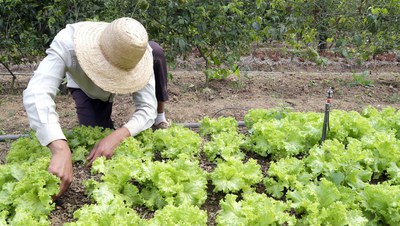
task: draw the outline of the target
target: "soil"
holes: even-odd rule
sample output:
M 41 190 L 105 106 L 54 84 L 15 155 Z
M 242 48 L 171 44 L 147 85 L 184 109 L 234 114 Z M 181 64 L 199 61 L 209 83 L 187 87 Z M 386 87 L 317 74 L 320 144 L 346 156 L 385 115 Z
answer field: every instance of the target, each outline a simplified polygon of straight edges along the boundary
M 325 107 L 325 101 L 329 87 L 334 87 L 331 109 L 339 109 L 349 111 L 362 111 L 366 106 L 370 105 L 380 109 L 387 106 L 400 107 L 400 55 L 387 54 L 367 62 L 361 67 L 340 57 L 328 56 L 328 65 L 321 67 L 304 59 L 281 56 L 275 51 L 256 51 L 251 56 L 243 57 L 240 65 L 243 70 L 240 77 L 231 76 L 226 79 L 206 82 L 204 74 L 200 71 L 204 68 L 201 59 L 195 58 L 177 63 L 176 67 L 170 69 L 171 77 L 169 81 L 169 100 L 166 104 L 166 117 L 176 123 L 189 123 L 197 122 L 205 116 L 213 117 L 232 116 L 241 121 L 249 109 L 283 107 L 302 112 L 312 111 L 323 112 Z M 26 86 L 30 76 L 18 75 L 13 90 L 10 89 L 12 76 L 1 74 L 0 79 L 0 133 L 9 135 L 18 134 L 25 134 L 29 132 L 29 125 L 22 102 L 22 92 Z M 65 222 L 71 221 L 73 212 L 84 204 L 90 202 L 84 193 L 83 181 L 89 177 L 89 169 L 79 165 L 74 165 L 74 181 L 67 193 L 58 200 L 56 209 L 51 216 L 52 225 L 61 225 Z M 74 106 L 71 95 L 57 95 L 56 101 L 61 123 L 64 129 L 70 129 L 78 125 Z M 116 97 L 114 104 L 113 119 L 116 126 L 121 126 L 126 121 L 133 110 L 131 97 L 127 95 L 121 95 Z M 204 208 L 209 212 L 209 225 L 213 225 L 215 216 L 218 209 L 218 193 L 213 197 L 209 197 Z M 0 163 L 4 163 L 6 154 L 11 141 L 2 141 L 0 145 Z M 13 71 L 32 73 L 36 65 L 28 66 L 13 66 Z M 5 69 L 0 68 L 0 72 L 6 73 Z

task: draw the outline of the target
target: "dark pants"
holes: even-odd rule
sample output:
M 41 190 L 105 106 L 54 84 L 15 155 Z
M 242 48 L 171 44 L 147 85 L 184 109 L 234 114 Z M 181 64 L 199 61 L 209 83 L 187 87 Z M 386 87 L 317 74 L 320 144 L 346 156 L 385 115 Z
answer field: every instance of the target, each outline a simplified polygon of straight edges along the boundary
M 112 108 L 112 103 L 107 101 L 102 101 L 97 99 L 93 99 L 87 96 L 81 89 L 73 88 L 69 88 L 71 94 L 75 102 L 76 106 L 76 112 L 78 116 L 79 124 L 87 126 L 100 126 L 104 128 L 114 128 L 112 118 L 111 120 Z M 163 102 L 168 100 L 167 83 L 167 68 L 166 61 L 163 49 L 154 41 L 150 41 L 149 43 L 153 50 L 154 67 L 156 96 L 157 100 Z
M 97 99 L 93 99 L 87 96 L 81 89 L 73 88 L 69 88 L 69 89 L 74 100 L 76 105 L 76 112 L 78 117 L 79 123 L 82 125 L 95 127 L 93 126 L 100 126 L 104 128 L 114 128 L 112 118 L 111 120 L 112 106 L 112 102 L 104 101 Z
M 162 48 L 159 44 L 153 41 L 149 41 L 149 45 L 152 47 L 153 51 L 153 59 L 154 61 L 153 65 L 154 75 L 155 73 L 156 95 L 157 101 L 163 102 L 168 100 L 167 83 L 167 67 L 166 60 L 163 49 Z

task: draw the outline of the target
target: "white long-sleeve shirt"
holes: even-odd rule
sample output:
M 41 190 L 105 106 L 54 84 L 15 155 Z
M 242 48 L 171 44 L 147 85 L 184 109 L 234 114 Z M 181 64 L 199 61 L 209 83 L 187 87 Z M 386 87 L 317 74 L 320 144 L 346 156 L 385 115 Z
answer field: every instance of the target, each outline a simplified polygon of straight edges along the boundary
M 66 139 L 59 122 L 59 117 L 56 110 L 55 98 L 59 87 L 66 75 L 67 78 L 67 86 L 73 88 L 81 88 L 90 98 L 112 102 L 115 94 L 106 91 L 94 84 L 81 68 L 78 61 L 75 53 L 73 40 L 74 32 L 77 28 L 85 22 L 78 22 L 80 23 L 70 24 L 64 29 L 59 32 L 51 43 L 50 48 L 45 51 L 47 55 L 40 63 L 23 94 L 23 101 L 29 120 L 30 126 L 35 132 L 37 137 L 41 144 L 45 146 L 55 140 L 62 139 Z M 156 116 L 157 102 L 155 95 L 155 84 L 154 73 L 149 82 L 143 89 L 132 94 L 133 100 L 135 104 L 135 111 L 132 115 L 127 123 L 122 126 L 127 128 L 133 137 L 142 131 L 151 127 Z

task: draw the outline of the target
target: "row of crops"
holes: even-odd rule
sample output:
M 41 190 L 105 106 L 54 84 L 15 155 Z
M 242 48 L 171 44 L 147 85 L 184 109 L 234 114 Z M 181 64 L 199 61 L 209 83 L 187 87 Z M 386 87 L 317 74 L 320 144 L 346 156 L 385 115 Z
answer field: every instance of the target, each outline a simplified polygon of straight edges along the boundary
M 219 225 L 400 225 L 400 112 L 390 107 L 380 110 L 368 106 L 362 113 L 336 110 L 331 112 L 329 132 L 325 141 L 320 143 L 323 114 L 312 112 L 296 112 L 274 109 L 254 109 L 249 111 L 245 117 L 246 132 L 240 129 L 236 120 L 230 117 L 211 118 L 205 117 L 200 122 L 200 129 L 196 131 L 177 125 L 165 130 L 146 130 L 136 137 L 126 139 L 117 149 L 112 159 L 98 158 L 91 168 L 92 178 L 85 181 L 86 193 L 92 201 L 78 209 L 74 214 L 74 221 L 64 225 L 209 225 L 211 221 L 204 202 L 214 193 L 221 194 L 214 224 Z M 0 225 L 51 225 L 48 216 L 56 208 L 51 197 L 58 193 L 59 179 L 47 172 L 51 153 L 32 136 L 13 141 L 7 156 L 7 163 L 0 166 Z M 95 127 L 77 127 L 67 134 L 76 164 L 84 164 L 86 156 L 96 142 L 111 131 Z M 154 215 L 146 219 L 136 211 L 137 207 L 145 208 Z

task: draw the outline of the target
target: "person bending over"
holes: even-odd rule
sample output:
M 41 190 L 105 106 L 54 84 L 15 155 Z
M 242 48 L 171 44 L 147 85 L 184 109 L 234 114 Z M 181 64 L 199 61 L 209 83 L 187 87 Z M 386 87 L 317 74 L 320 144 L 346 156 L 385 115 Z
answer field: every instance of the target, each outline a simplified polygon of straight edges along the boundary
M 76 105 L 76 110 L 80 124 L 90 126 L 100 126 L 106 128 L 115 128 L 111 119 L 112 101 L 116 94 L 132 94 L 135 110 L 126 123 L 121 127 L 116 129 L 94 146 L 87 158 L 90 166 L 98 156 L 112 157 L 115 149 L 126 137 L 134 136 L 154 125 L 157 114 L 156 84 L 154 74 L 152 49 L 149 43 L 147 31 L 142 24 L 133 18 L 123 17 L 110 22 L 81 22 L 69 24 L 56 35 L 50 46 L 46 51 L 47 55 L 40 63 L 23 94 L 23 101 L 30 124 L 41 144 L 50 148 L 52 156 L 48 171 L 61 178 L 60 191 L 56 198 L 60 197 L 69 187 L 73 179 L 73 172 L 70 148 L 59 122 L 59 117 L 56 111 L 55 99 L 59 86 L 66 76 L 68 86 Z

